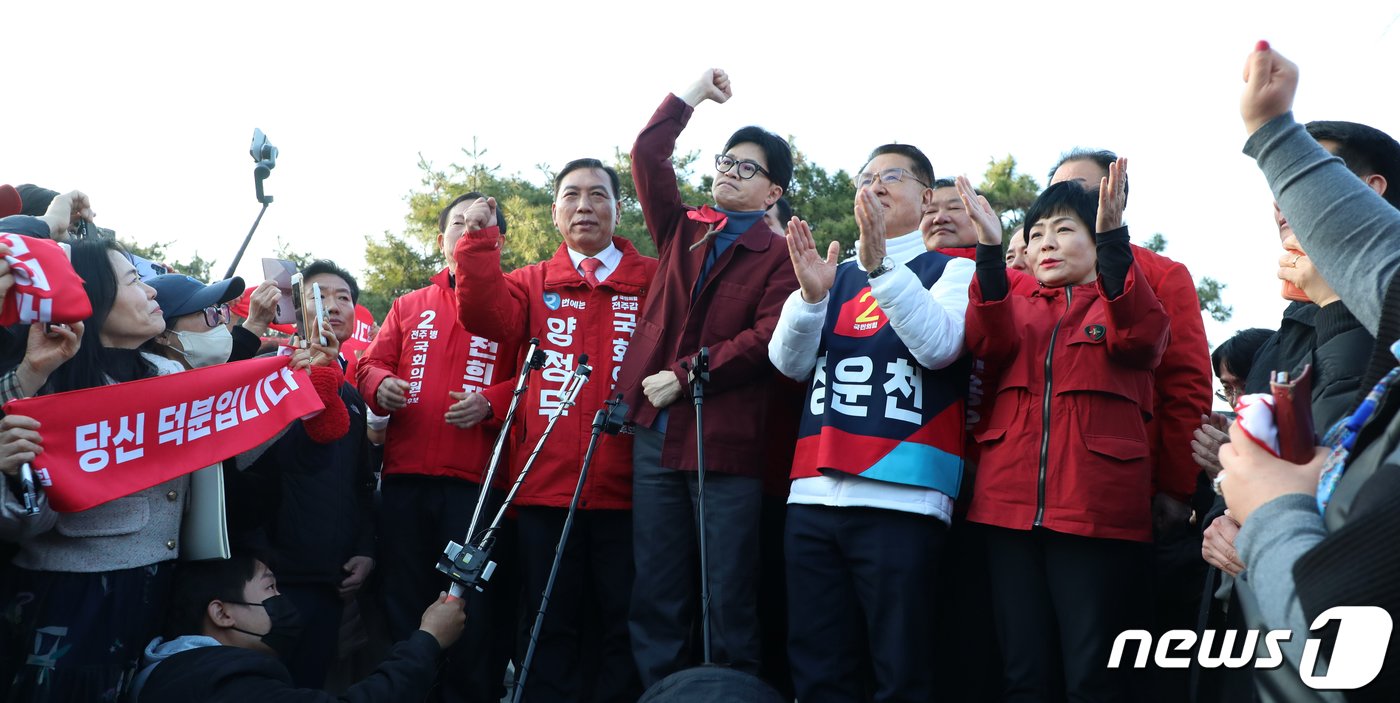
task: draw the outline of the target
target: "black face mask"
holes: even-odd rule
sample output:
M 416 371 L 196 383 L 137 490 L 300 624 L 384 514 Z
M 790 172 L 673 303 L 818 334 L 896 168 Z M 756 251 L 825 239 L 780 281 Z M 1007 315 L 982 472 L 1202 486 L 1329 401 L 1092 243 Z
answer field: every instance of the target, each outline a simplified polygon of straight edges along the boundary
M 261 641 L 281 656 L 287 657 L 299 643 L 304 627 L 300 614 L 295 606 L 284 596 L 279 594 L 266 599 L 261 603 L 252 603 L 228 600 L 223 602 L 264 607 L 270 619 L 270 630 L 266 633 L 251 632 L 237 627 L 231 628 L 245 634 L 259 637 Z

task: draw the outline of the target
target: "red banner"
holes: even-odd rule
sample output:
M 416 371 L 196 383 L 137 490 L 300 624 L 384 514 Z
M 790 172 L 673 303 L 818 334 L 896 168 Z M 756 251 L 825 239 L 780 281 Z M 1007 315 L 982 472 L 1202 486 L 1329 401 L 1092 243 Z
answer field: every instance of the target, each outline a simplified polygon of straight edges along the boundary
M 10 254 L 4 257 L 10 268 L 14 283 L 4 297 L 3 308 L 0 312 L 0 326 L 8 326 L 18 322 L 29 324 L 35 322 L 72 323 L 85 320 L 93 313 L 81 279 L 73 268 L 64 250 L 54 241 L 27 237 L 19 234 L 5 233 L 0 235 L 0 243 L 10 248 Z
M 139 491 L 218 462 L 259 445 L 296 420 L 324 409 L 305 370 L 291 372 L 287 357 L 269 357 L 224 364 L 154 378 L 9 402 L 3 407 L 6 414 L 31 416 L 40 422 L 44 449 L 32 464 L 36 480 L 44 486 L 51 506 L 59 512 L 81 511 Z

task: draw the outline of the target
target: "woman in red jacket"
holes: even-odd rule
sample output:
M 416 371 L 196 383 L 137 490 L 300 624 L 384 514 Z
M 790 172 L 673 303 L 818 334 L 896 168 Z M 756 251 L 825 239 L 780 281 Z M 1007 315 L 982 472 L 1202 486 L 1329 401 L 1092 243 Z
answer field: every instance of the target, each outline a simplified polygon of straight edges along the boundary
M 1158 364 L 1168 338 L 1168 319 L 1134 263 L 1126 227 L 1121 226 L 1126 161 L 1120 158 L 1096 194 L 1071 181 L 1050 186 L 1028 210 L 1023 231 L 1028 266 L 1042 288 L 1029 297 L 1009 295 L 999 220 L 985 199 L 974 195 L 965 177 L 958 180 L 959 193 L 973 215 L 979 238 L 977 280 L 972 284 L 967 324 L 968 347 L 1000 371 L 988 425 L 975 435 L 983 453 L 968 519 L 986 526 L 997 628 L 1004 654 L 1006 699 L 1130 700 L 1129 670 L 1106 668 L 1111 646 L 1118 632 L 1141 625 L 1151 600 L 1147 576 L 1150 563 L 1152 479 L 1146 425 L 1152 406 L 1152 369 Z

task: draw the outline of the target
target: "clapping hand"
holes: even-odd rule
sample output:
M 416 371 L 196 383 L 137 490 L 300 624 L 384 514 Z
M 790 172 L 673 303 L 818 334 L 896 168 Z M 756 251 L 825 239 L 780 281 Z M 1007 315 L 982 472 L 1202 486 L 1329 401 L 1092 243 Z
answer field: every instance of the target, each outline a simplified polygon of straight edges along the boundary
M 840 243 L 834 241 L 829 245 L 825 261 L 816 250 L 816 245 L 809 224 L 799 218 L 793 217 L 788 224 L 786 241 L 803 299 L 811 305 L 823 300 L 834 283 L 835 273 L 839 259 Z
M 964 174 L 955 179 L 955 186 L 964 207 L 968 212 L 978 236 L 978 244 L 1001 247 L 1002 243 L 1002 224 L 999 216 L 994 210 L 985 196 L 977 194 Z

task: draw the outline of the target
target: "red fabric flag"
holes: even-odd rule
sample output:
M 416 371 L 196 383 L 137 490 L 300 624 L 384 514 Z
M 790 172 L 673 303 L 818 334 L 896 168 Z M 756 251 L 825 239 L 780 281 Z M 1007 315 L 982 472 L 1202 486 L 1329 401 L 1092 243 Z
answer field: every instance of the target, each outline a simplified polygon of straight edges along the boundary
M 700 208 L 687 211 L 687 217 L 692 220 L 704 223 L 711 225 L 711 230 L 716 231 L 723 230 L 727 223 L 727 216 L 707 205 L 702 205 Z
M 44 448 L 32 464 L 36 478 L 45 488 L 51 507 L 60 512 L 80 511 L 136 492 L 218 462 L 267 441 L 293 421 L 324 409 L 306 371 L 290 371 L 287 357 L 266 357 L 202 368 L 176 374 L 89 389 L 13 401 L 4 405 L 4 413 L 33 417 L 40 422 Z
M 11 253 L 4 257 L 13 275 L 14 283 L 4 297 L 3 308 L 0 312 L 0 326 L 8 326 L 20 322 L 27 324 L 37 322 L 69 324 L 85 320 L 92 315 L 91 305 L 81 279 L 72 267 L 67 255 L 57 242 L 10 233 L 0 233 L 0 243 L 9 247 Z

